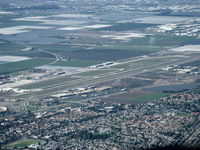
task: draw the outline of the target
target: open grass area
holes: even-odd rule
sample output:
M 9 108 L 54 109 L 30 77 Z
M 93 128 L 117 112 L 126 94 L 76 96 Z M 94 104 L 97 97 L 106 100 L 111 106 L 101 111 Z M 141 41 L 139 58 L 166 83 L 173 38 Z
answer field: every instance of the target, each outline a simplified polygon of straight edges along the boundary
M 66 67 L 64 66 L 69 67 L 87 67 L 93 65 L 103 63 L 100 61 L 94 61 L 90 60 L 92 61 L 88 60 L 72 60 L 70 61 L 59 61 L 56 63 L 52 65 L 55 66 L 62 66 Z
M 29 111 L 35 111 L 37 108 L 39 104 L 39 102 L 35 101 L 29 101 L 27 107 L 26 106 L 28 112 Z
M 36 67 L 48 64 L 54 61 L 54 59 L 45 59 L 39 58 L 36 58 L 32 59 L 21 61 L 4 64 L 1 64 L 0 67 L 0 74 L 3 73 L 8 73 L 13 72 L 26 70 Z
M 23 148 L 27 147 L 32 144 L 35 144 L 39 142 L 44 142 L 41 140 L 29 139 L 25 139 L 23 140 L 19 140 L 14 142 L 7 145 L 7 147 L 14 147 L 12 148 L 16 147 L 19 148 Z
M 35 111 L 37 108 L 37 106 L 28 105 L 27 107 L 27 111 Z
M 24 85 L 19 87 L 19 88 L 26 89 L 37 89 L 44 88 L 48 86 L 53 86 L 53 85 L 65 83 L 71 81 L 76 80 L 77 78 L 66 76 L 62 76 L 64 77 L 53 78 L 55 79 L 50 79 L 42 81 L 41 81 L 34 83 Z
M 147 103 L 153 100 L 156 100 L 169 95 L 168 93 L 153 93 L 145 91 L 135 91 L 137 92 L 129 93 L 125 93 L 117 95 L 111 96 L 105 99 L 106 101 L 115 103 L 130 104 L 136 104 Z
M 168 93 L 153 93 L 149 94 L 145 94 L 147 95 L 137 97 L 133 99 L 133 101 L 142 103 L 147 102 L 154 100 L 161 99 L 159 98 L 165 97 L 169 95 Z
M 99 70 L 94 70 L 81 73 L 76 74 L 76 76 L 96 76 L 107 73 L 111 72 L 114 70 L 110 70 L 98 69 Z
M 193 115 L 190 113 L 179 113 L 178 116 L 183 117 L 191 117 Z
M 113 95 L 107 98 L 105 98 L 105 101 L 114 103 L 131 104 L 136 104 L 147 103 L 151 101 L 160 99 L 161 98 L 166 97 L 170 95 L 170 93 L 154 92 L 155 93 L 151 92 L 139 90 L 136 90 L 136 91 L 124 93 L 116 95 Z M 144 86 L 144 82 L 143 85 L 142 84 L 141 82 L 139 86 Z M 150 82 L 148 83 L 146 83 L 146 85 L 151 84 Z

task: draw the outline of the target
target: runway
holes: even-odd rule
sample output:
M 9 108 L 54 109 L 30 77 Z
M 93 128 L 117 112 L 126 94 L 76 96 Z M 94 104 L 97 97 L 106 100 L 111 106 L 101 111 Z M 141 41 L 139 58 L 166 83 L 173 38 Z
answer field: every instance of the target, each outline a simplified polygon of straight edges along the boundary
M 199 57 L 191 57 L 187 58 L 180 58 L 173 61 L 172 62 L 170 58 L 169 61 L 147 65 L 141 67 L 135 68 L 128 68 L 127 70 L 110 72 L 111 73 L 106 73 L 101 75 L 89 77 L 84 77 L 80 79 L 75 80 L 64 83 L 57 84 L 45 87 L 40 91 L 34 92 L 29 93 L 28 95 L 33 95 L 36 97 L 40 97 L 49 96 L 63 90 L 72 89 L 70 88 L 85 87 L 95 85 L 99 83 L 102 83 L 114 80 L 128 77 L 140 74 L 142 73 L 154 71 L 171 65 L 177 65 L 198 60 L 200 59 Z

